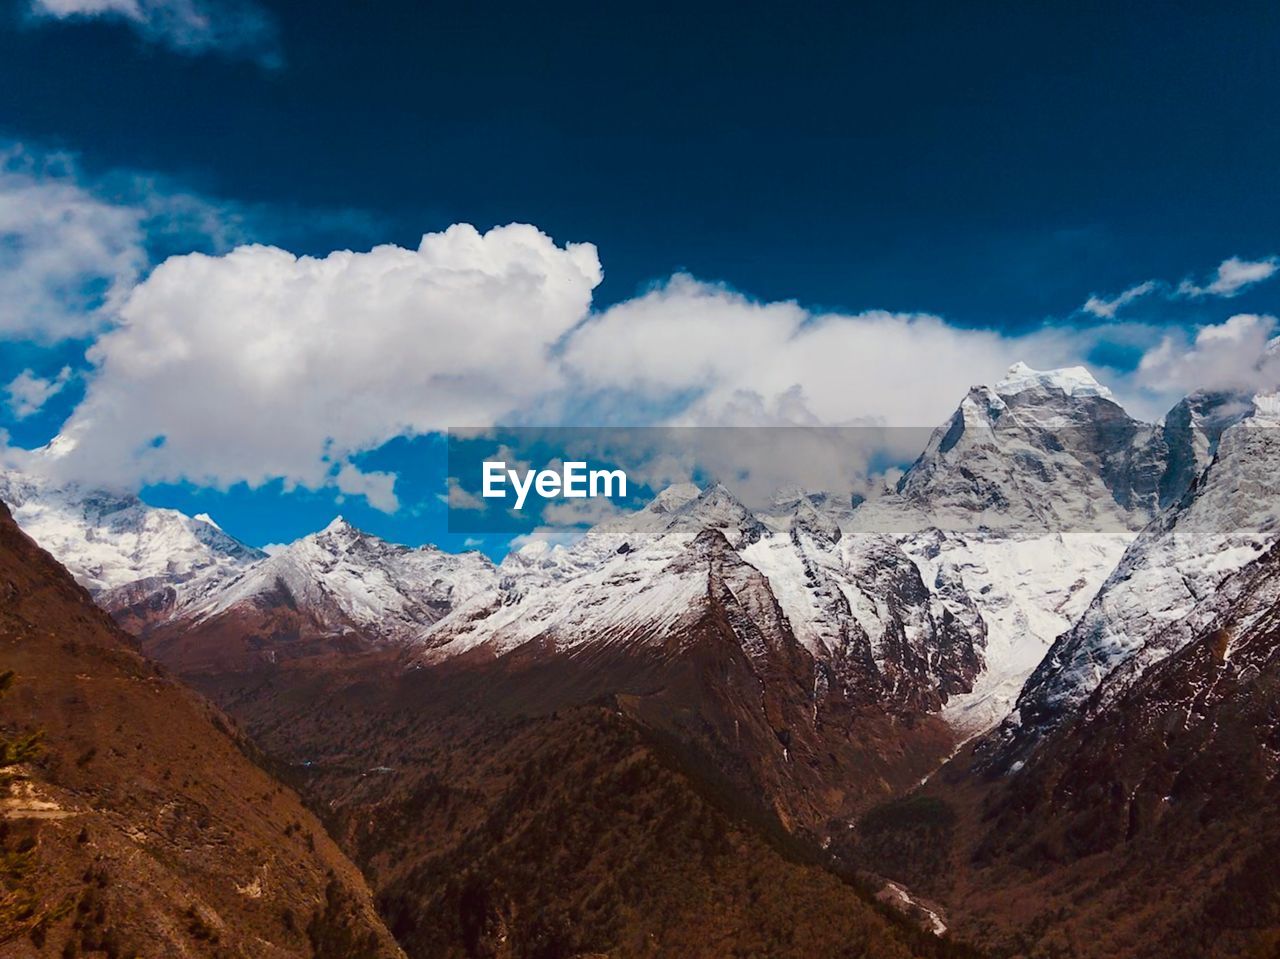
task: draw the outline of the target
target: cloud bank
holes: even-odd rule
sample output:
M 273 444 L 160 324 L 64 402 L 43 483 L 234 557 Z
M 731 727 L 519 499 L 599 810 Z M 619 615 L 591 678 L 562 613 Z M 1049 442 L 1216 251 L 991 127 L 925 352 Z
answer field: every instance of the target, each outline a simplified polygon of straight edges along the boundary
M 679 274 L 661 287 L 602 312 L 574 334 L 563 356 L 579 387 L 591 393 L 624 392 L 642 408 L 679 409 L 671 421 L 701 425 L 933 425 L 945 418 L 974 383 L 997 380 L 1014 361 L 1027 358 L 1046 367 L 1076 362 L 1092 338 L 1075 331 L 1046 329 L 1019 336 L 952 326 L 938 316 L 870 311 L 854 314 L 814 313 L 793 302 L 760 303 L 724 287 Z
M 141 180 L 122 192 L 86 180 L 66 157 L 9 148 L 0 164 L 0 339 L 39 345 L 89 340 L 85 363 L 49 376 L 15 365 L 3 392 L 14 419 L 34 417 L 74 376 L 86 389 L 44 463 L 70 477 L 128 487 L 172 480 L 223 488 L 239 483 L 330 488 L 391 512 L 400 506 L 394 474 L 359 469 L 358 456 L 395 439 L 455 427 L 509 424 L 869 425 L 931 427 L 944 420 L 973 383 L 994 382 L 1017 360 L 1039 368 L 1090 365 L 1136 413 L 1153 418 L 1194 387 L 1268 389 L 1280 385 L 1274 317 L 1249 312 L 1188 333 L 1124 321 L 1116 315 L 1131 301 L 1167 290 L 1154 280 L 1092 305 L 1097 324 L 1061 323 L 1020 333 L 959 327 L 927 312 L 813 311 L 793 301 L 762 302 L 730 288 L 681 274 L 606 309 L 592 308 L 602 269 L 594 245 L 557 242 L 532 226 L 515 224 L 482 231 L 463 223 L 425 236 L 415 249 L 387 245 L 317 257 L 297 256 L 281 246 L 242 245 L 219 254 L 181 253 L 153 267 L 148 252 L 160 236 L 171 246 L 198 237 L 213 251 L 236 240 L 236 218 L 218 205 Z M 1274 275 L 1279 261 L 1227 259 L 1186 297 L 1230 297 Z M 1142 358 L 1125 373 L 1089 362 L 1101 347 L 1119 345 Z
M 1135 377 L 1139 384 L 1162 390 L 1183 394 L 1197 389 L 1260 392 L 1274 390 L 1280 386 L 1280 340 L 1276 340 L 1277 320 L 1273 316 L 1238 314 L 1219 324 L 1202 327 L 1191 336 L 1180 333 L 1167 335 L 1142 357 Z

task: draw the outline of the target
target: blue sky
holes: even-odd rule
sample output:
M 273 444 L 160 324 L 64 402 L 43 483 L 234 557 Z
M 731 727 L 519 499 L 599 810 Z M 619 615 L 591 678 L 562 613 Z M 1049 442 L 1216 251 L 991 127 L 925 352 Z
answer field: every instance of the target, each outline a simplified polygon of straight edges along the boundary
M 83 431 L 165 404 L 162 393 L 124 394 L 122 350 L 159 355 L 173 296 L 122 305 L 167 257 L 261 241 L 312 257 L 391 244 L 410 250 L 454 224 L 534 224 L 551 244 L 461 243 L 508 280 L 533 258 L 556 290 L 531 341 L 518 315 L 493 329 L 494 383 L 530 382 L 497 405 L 448 403 L 445 370 L 412 392 L 412 366 L 384 365 L 403 381 L 330 443 L 258 469 L 262 446 L 236 446 L 253 408 L 230 410 L 190 439 L 228 452 L 184 458 L 181 429 L 166 421 L 164 462 L 144 470 L 92 460 L 112 481 L 145 485 L 153 501 L 211 513 L 230 531 L 258 544 L 289 539 L 324 524 L 336 509 L 374 531 L 402 541 L 449 540 L 434 486 L 443 472 L 433 439 L 412 439 L 446 415 L 557 419 L 742 415 L 744 387 L 757 417 L 780 417 L 791 385 L 820 420 L 858 415 L 829 398 L 842 369 L 821 367 L 799 346 L 787 375 L 758 390 L 707 360 L 684 370 L 682 338 L 719 334 L 766 352 L 803 340 L 875 356 L 905 349 L 872 321 L 832 327 L 825 315 L 929 314 L 946 325 L 936 344 L 980 380 L 1021 348 L 1031 363 L 1083 360 L 1119 380 L 1122 393 L 1155 409 L 1207 362 L 1210 376 L 1228 375 L 1194 351 L 1196 329 L 1274 310 L 1269 280 L 1218 284 L 1223 263 L 1267 264 L 1276 252 L 1280 14 L 1272 4 L 808 4 L 508 5 L 190 0 L 24 0 L 0 6 L 0 142 L 9 146 L 10 196 L 48 198 L 53 187 L 100 203 L 91 230 L 119 244 L 38 291 L 95 317 L 77 325 L 33 298 L 0 342 L 0 381 L 24 372 L 49 385 L 69 366 L 65 386 L 20 418 L 11 402 L 0 418 L 15 448 L 44 443 L 80 408 L 90 382 L 103 381 Z M 453 343 L 466 335 L 452 305 L 412 316 L 359 356 L 372 372 L 334 389 L 371 388 L 383 361 L 407 335 Z M 189 280 L 212 303 L 242 276 L 266 284 L 272 266 L 257 261 Z M 342 281 L 323 280 L 306 302 L 328 298 L 327 317 L 354 295 Z M 231 362 L 210 361 L 228 380 L 250 399 L 259 387 Z M 904 416 L 926 417 L 960 399 L 904 400 Z M 1164 379 L 1134 369 L 1171 333 L 1176 357 L 1150 361 Z M 1082 311 L 1091 295 L 1107 302 L 1150 281 L 1153 287 L 1112 309 Z M 132 308 L 132 337 L 98 345 Z M 316 395 L 307 406 L 345 420 L 336 397 Z M 242 343 L 276 321 L 266 309 L 238 334 Z M 159 386 L 183 377 L 150 369 L 128 374 Z M 568 246 L 593 244 L 603 278 Z M 501 355 L 549 354 L 547 363 L 511 365 Z M 489 307 L 470 296 L 474 327 L 490 323 Z M 16 269 L 19 240 L 10 237 L 0 268 Z M 874 397 L 859 397 L 871 417 L 893 414 Z M 743 353 L 739 368 L 766 370 L 765 357 Z M 120 430 L 132 456 L 146 437 Z M 385 496 L 385 474 L 395 474 L 395 509 Z M 237 349 L 201 335 L 199 349 Z M 332 359 L 307 354 L 305 363 L 332 370 Z M 671 286 L 678 273 L 710 287 Z M 951 335 L 989 329 L 990 341 Z

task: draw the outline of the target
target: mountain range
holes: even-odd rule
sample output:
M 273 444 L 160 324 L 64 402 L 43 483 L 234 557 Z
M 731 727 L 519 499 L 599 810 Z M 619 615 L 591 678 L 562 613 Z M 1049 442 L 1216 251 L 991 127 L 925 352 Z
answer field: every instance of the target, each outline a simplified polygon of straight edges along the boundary
M 301 794 L 370 885 L 380 917 L 409 956 L 766 955 L 929 955 L 950 948 L 1034 956 L 1246 955 L 1275 946 L 1280 928 L 1280 885 L 1256 881 L 1277 833 L 1260 810 L 1274 806 L 1280 748 L 1275 652 L 1280 528 L 1280 397 L 1206 392 L 1189 395 L 1155 425 L 1133 419 L 1084 368 L 1038 372 L 1018 363 L 1000 383 L 972 388 L 894 487 L 863 501 L 831 491 L 791 491 L 752 511 L 723 484 L 670 486 L 643 508 L 596 525 L 572 545 L 527 544 L 496 565 L 482 555 L 391 545 L 341 521 L 268 555 L 228 537 L 211 519 L 151 508 L 136 498 L 8 474 L 0 487 L 16 518 L 154 658 L 236 718 L 276 773 Z M 782 945 L 786 930 L 830 921 L 829 905 L 880 945 L 836 952 L 826 938 Z M 920 931 L 871 902 L 876 896 L 920 923 Z M 800 918 L 808 895 L 824 903 L 820 917 Z M 689 932 L 713 924 L 719 945 Z M 768 947 L 750 938 L 772 922 Z

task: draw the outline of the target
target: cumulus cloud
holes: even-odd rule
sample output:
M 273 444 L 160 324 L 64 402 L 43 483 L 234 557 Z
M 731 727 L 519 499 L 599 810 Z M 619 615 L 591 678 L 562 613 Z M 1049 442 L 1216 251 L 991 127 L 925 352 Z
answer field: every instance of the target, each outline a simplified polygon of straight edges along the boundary
M 1178 292 L 1182 295 L 1195 297 L 1212 296 L 1228 298 L 1236 296 L 1250 286 L 1268 279 L 1280 268 L 1280 259 L 1272 257 L 1254 261 L 1243 260 L 1237 257 L 1231 257 L 1220 264 L 1213 278 L 1204 285 L 1199 285 L 1191 280 L 1185 280 L 1178 286 Z
M 873 311 L 855 314 L 813 313 L 792 302 L 760 303 L 726 288 L 681 275 L 640 297 L 615 305 L 579 329 L 566 345 L 563 356 L 579 387 L 589 392 L 625 391 L 640 410 L 677 410 L 676 422 L 723 425 L 870 424 L 917 427 L 941 422 L 973 383 L 993 382 L 1020 358 L 1045 368 L 1077 362 L 1096 334 L 1048 328 L 1013 337 L 990 330 L 958 328 L 933 315 Z
M 396 438 L 462 425 L 486 424 L 562 383 L 550 349 L 586 315 L 602 269 L 590 244 L 558 245 L 532 226 L 512 225 L 481 233 L 471 226 L 459 225 L 424 237 L 416 250 L 384 245 L 365 253 L 336 252 L 322 258 L 300 257 L 270 246 L 242 246 L 223 256 L 183 255 L 162 262 L 119 306 L 119 324 L 102 334 L 87 354 L 92 365 L 85 396 L 63 428 L 58 467 L 119 484 L 187 479 L 200 485 L 261 484 L 277 478 L 310 488 L 332 485 L 393 509 L 394 494 L 388 474 L 361 474 L 350 457 Z
M 1132 302 L 1148 295 L 1156 290 L 1159 285 L 1156 281 L 1150 280 L 1134 286 L 1111 298 L 1104 298 L 1097 295 L 1091 295 L 1083 306 L 1084 311 L 1103 319 L 1111 319 L 1115 317 L 1118 311 Z
M 1135 376 L 1138 386 L 1171 395 L 1181 395 L 1197 389 L 1255 391 L 1272 390 L 1280 386 L 1280 340 L 1276 340 L 1277 320 L 1272 315 L 1238 314 L 1219 324 L 1202 327 L 1190 337 L 1180 333 L 1170 333 L 1143 356 Z
M 125 486 L 183 480 L 216 487 L 284 480 L 286 487 L 330 488 L 391 512 L 399 506 L 393 473 L 360 470 L 357 456 L 392 439 L 453 427 L 521 423 L 932 427 L 945 419 L 971 385 L 997 381 L 1016 360 L 1041 368 L 1082 364 L 1102 342 L 1146 350 L 1141 369 L 1110 384 L 1144 416 L 1164 412 L 1158 404 L 1191 388 L 1264 375 L 1239 357 L 1257 356 L 1274 332 L 1271 317 L 1236 318 L 1189 338 L 1115 320 L 1118 311 L 1141 296 L 1193 296 L 1152 280 L 1110 298 L 1094 296 L 1085 310 L 1103 321 L 1092 327 L 1047 326 L 1018 334 L 958 327 L 927 313 L 811 311 L 792 301 L 760 302 L 724 286 L 679 275 L 632 299 L 592 313 L 592 292 L 603 275 L 591 244 L 558 245 L 532 226 L 511 225 L 482 233 L 464 224 L 425 237 L 415 250 L 391 246 L 303 258 L 274 245 L 243 245 L 219 255 L 192 253 L 170 257 L 149 273 L 148 245 L 158 233 L 205 236 L 212 250 L 238 236 L 233 214 L 196 196 L 142 182 L 131 200 L 109 202 L 63 158 L 11 151 L 0 170 L 0 336 L 47 340 L 92 336 L 85 395 L 64 426 L 48 466 L 79 478 Z M 1229 296 L 1275 272 L 1276 262 L 1231 259 L 1195 295 Z M 5 388 L 15 416 L 31 415 L 66 383 L 27 371 Z M 855 443 L 829 464 L 837 479 L 871 462 Z M 694 460 L 666 449 L 642 462 L 675 477 Z M 699 466 L 721 462 L 705 443 L 696 452 Z M 729 440 L 722 460 L 734 463 L 742 451 Z M 763 465 L 791 469 L 774 454 Z M 761 484 L 775 481 L 762 466 Z
M 181 53 L 193 55 L 214 52 L 251 58 L 268 67 L 278 67 L 281 63 L 275 22 L 265 9 L 249 0 L 31 0 L 29 10 L 33 18 L 59 20 L 113 19 L 126 23 L 145 40 L 163 45 Z
M 19 420 L 27 418 L 42 409 L 47 401 L 62 390 L 72 378 L 72 369 L 65 365 L 56 376 L 48 378 L 39 377 L 30 369 L 25 369 L 5 387 L 8 405 L 14 416 Z

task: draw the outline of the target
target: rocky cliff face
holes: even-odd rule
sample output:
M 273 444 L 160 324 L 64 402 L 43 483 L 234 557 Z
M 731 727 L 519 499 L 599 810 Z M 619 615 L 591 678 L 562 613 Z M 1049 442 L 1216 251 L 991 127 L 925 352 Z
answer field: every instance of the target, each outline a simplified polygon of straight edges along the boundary
M 1057 641 L 1025 686 L 1014 714 L 1001 732 L 1011 755 L 1026 750 L 1045 732 L 1083 705 L 1102 710 L 1145 672 L 1215 626 L 1225 612 L 1222 604 L 1252 575 L 1248 572 L 1280 535 L 1280 423 L 1275 396 L 1259 396 L 1213 442 L 1214 457 L 1175 504 L 1153 521 L 1133 542 L 1079 621 Z

